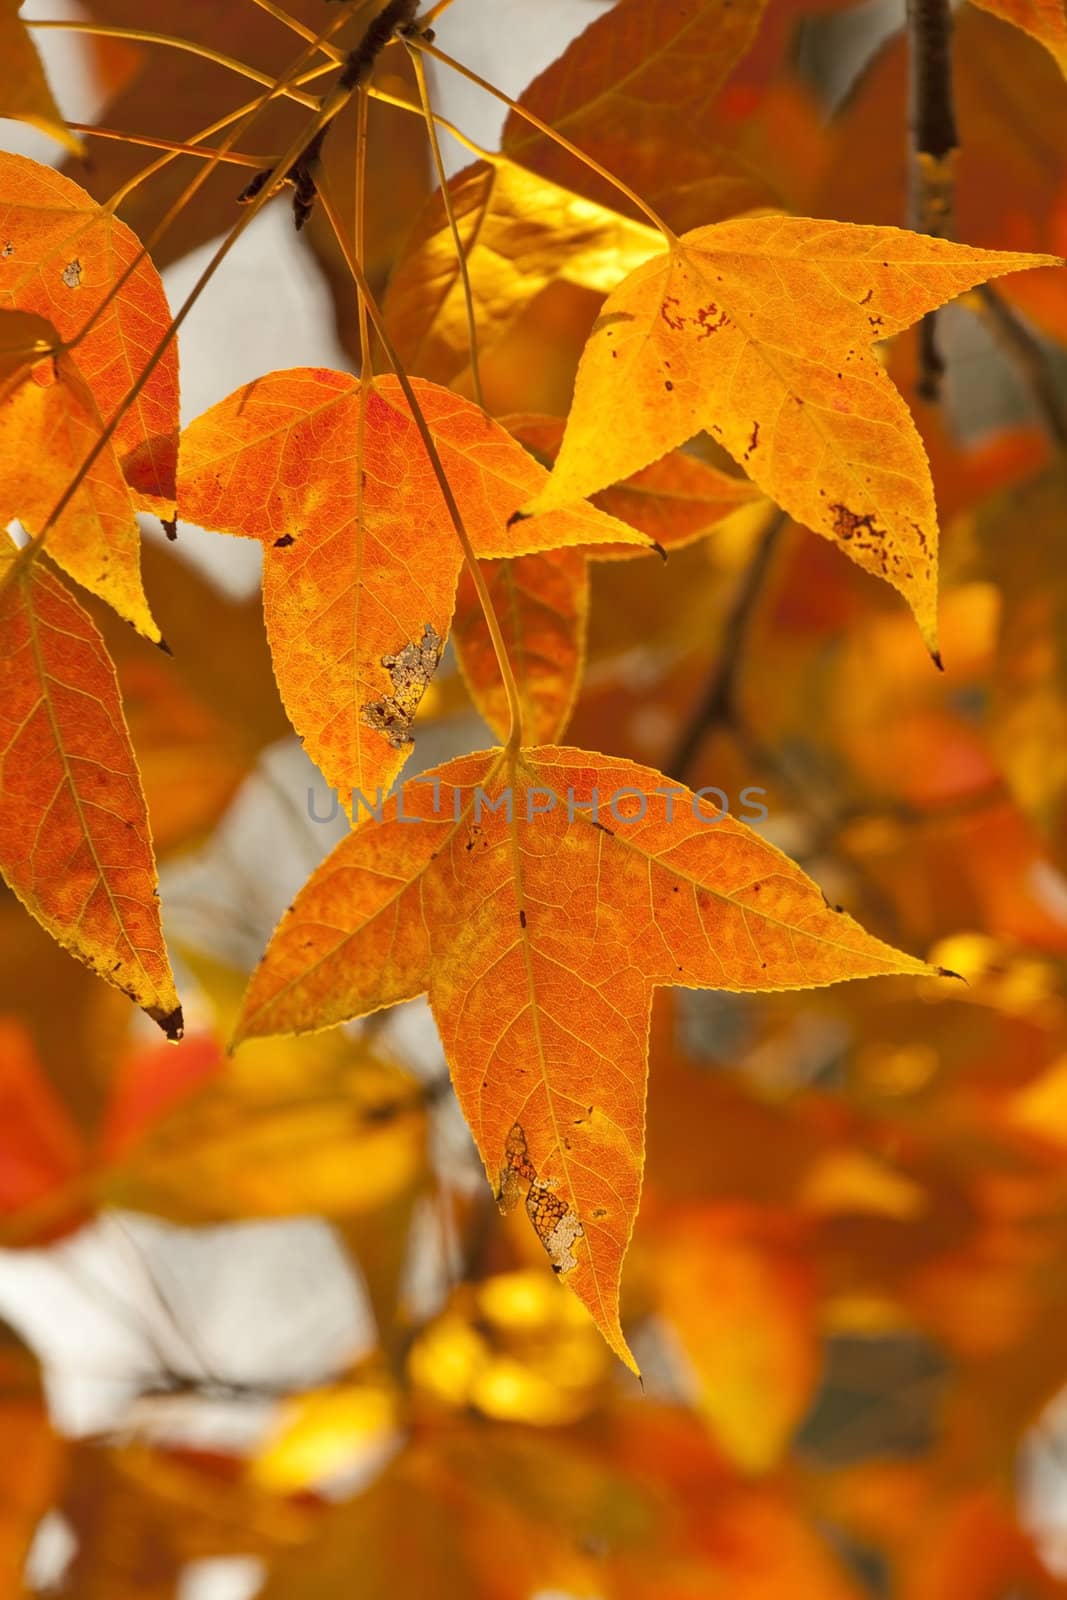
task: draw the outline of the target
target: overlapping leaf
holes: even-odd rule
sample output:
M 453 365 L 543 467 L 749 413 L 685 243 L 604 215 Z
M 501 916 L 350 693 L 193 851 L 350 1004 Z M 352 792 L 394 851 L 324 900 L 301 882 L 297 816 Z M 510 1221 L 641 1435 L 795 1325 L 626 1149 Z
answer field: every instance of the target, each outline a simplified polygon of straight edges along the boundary
M 367 389 L 362 417 L 359 381 L 342 373 L 300 368 L 258 379 L 195 421 L 184 435 L 180 503 L 183 516 L 213 529 L 260 538 L 265 545 L 264 608 L 279 686 L 293 724 L 326 777 L 346 801 L 354 788 L 369 796 L 395 778 L 410 748 L 410 723 L 448 635 L 461 559 L 460 547 L 436 478 L 395 378 L 378 379 Z M 548 478 L 544 469 L 478 407 L 444 389 L 421 381 L 415 388 L 476 554 L 492 558 L 601 542 L 648 545 L 640 533 L 588 506 L 508 526 L 513 511 Z
M 47 331 L 48 348 L 28 372 L 25 365 L 5 388 L 0 403 L 0 523 L 18 519 L 28 534 L 46 536 L 49 552 L 71 577 L 108 603 L 152 643 L 160 643 L 161 635 L 148 607 L 140 573 L 140 535 L 130 490 L 124 479 L 112 439 L 101 445 L 103 424 L 92 393 L 69 353 L 59 347 L 55 329 L 32 314 L 0 312 L 0 330 L 23 318 Z
M 115 450 L 137 506 L 169 517 L 173 511 L 178 432 L 178 367 L 176 347 L 172 342 L 132 403 L 127 403 L 132 386 L 141 376 L 171 320 L 159 275 L 130 229 L 68 178 L 23 157 L 0 152 L 0 293 L 0 306 L 36 313 L 50 321 L 68 346 L 106 424 L 125 406 L 114 433 Z
M 308 106 L 282 96 L 268 98 L 263 83 L 240 78 L 233 70 L 194 51 L 122 42 L 132 58 L 100 110 L 100 123 L 157 139 L 184 141 L 261 96 L 263 103 L 242 129 L 237 148 L 265 158 L 284 150 L 313 115 Z M 139 0 L 91 0 L 88 10 L 97 22 L 179 38 L 245 64 L 273 81 L 306 52 L 305 42 L 278 14 L 280 8 L 246 4 L 189 6 L 184 0 L 154 0 L 150 25 Z M 373 281 L 380 280 L 429 187 L 429 159 L 420 116 L 374 100 L 369 110 L 369 158 L 362 196 L 365 214 L 366 268 Z M 201 180 L 197 193 L 152 249 L 161 268 L 223 233 L 234 222 L 234 202 L 249 173 L 225 162 L 205 177 L 201 165 L 180 159 L 168 162 L 147 182 L 133 187 L 120 203 L 119 213 L 141 238 L 150 236 L 196 174 Z M 72 174 L 102 203 L 159 156 L 132 143 L 94 140 L 92 170 L 72 169 Z M 331 228 L 317 206 L 306 229 L 332 289 L 341 330 L 353 352 L 358 353 L 351 279 Z M 354 104 L 343 110 L 323 149 L 321 170 L 344 224 L 354 217 Z M 416 100 L 406 54 L 399 43 L 383 51 L 374 74 L 375 86 L 402 100 Z M 315 36 L 340 18 L 322 11 L 321 0 L 288 0 L 284 14 Z M 359 7 L 331 38 L 341 54 L 355 43 L 367 22 Z M 305 84 L 304 95 L 318 94 L 328 77 Z M 310 55 L 305 66 L 329 65 L 322 56 Z
M 986 278 L 1055 262 L 1057 258 L 978 250 L 893 229 L 864 228 L 808 219 L 761 216 L 695 230 L 635 272 L 609 296 L 583 355 L 566 434 L 547 490 L 528 506 L 531 512 L 558 507 L 626 476 L 705 427 L 767 493 L 797 520 L 839 543 L 858 565 L 893 584 L 909 601 L 929 649 L 936 651 L 937 520 L 925 453 L 907 407 L 869 350 L 870 343 L 901 331 L 924 313 Z
M 806 987 L 881 973 L 927 971 L 922 963 L 889 948 L 832 908 L 807 876 L 759 836 L 647 768 L 574 750 L 548 747 L 525 751 L 513 775 L 499 750 L 460 758 L 405 786 L 402 797 L 350 835 L 313 876 L 281 923 L 247 994 L 238 1036 L 315 1029 L 378 1009 L 428 990 L 456 1088 L 491 1182 L 506 1207 L 524 1195 L 527 1212 L 552 1261 L 593 1315 L 612 1348 L 631 1361 L 618 1320 L 619 1278 L 640 1192 L 649 1004 L 657 983 L 748 990 Z
M 181 1035 L 181 1016 L 160 927 L 155 865 L 140 779 L 123 717 L 114 671 L 95 627 L 73 598 L 40 561 L 19 562 L 10 544 L 0 564 L 0 763 L 0 871 L 21 901 L 62 945 L 142 1007 L 171 1038 Z
M 35 126 L 77 155 L 81 153 L 81 143 L 64 122 L 49 85 L 40 58 L 24 22 L 19 16 L 22 0 L 0 0 L 0 117 L 17 119 Z
M 1063 0 L 974 0 L 980 7 L 1032 36 L 1048 50 L 1063 72 L 1067 76 L 1067 10 Z
M 762 16 L 763 0 L 622 0 L 594 21 L 522 94 L 520 104 L 628 184 L 678 231 L 746 211 L 772 199 L 766 185 L 707 137 L 710 110 L 725 79 L 752 44 Z M 612 207 L 638 215 L 618 190 L 513 110 L 504 128 L 503 147 L 510 156 L 542 175 Z
M 508 333 L 537 295 L 558 278 L 605 294 L 658 248 L 658 234 L 652 229 L 536 176 L 502 157 L 466 168 L 449 181 L 449 195 L 467 265 L 480 350 L 488 350 Z M 436 192 L 417 221 L 391 277 L 384 309 L 398 353 L 408 369 L 443 383 L 453 382 L 470 362 L 470 339 L 464 291 L 455 242 L 440 189 Z

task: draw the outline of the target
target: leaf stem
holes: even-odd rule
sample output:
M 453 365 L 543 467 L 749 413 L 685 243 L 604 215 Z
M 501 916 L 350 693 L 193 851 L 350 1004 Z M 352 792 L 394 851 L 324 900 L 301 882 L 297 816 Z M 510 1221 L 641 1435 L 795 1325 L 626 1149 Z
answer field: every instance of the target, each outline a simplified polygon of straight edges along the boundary
M 409 40 L 405 40 L 415 74 L 431 149 L 434 167 L 455 249 L 464 298 L 474 397 L 480 408 L 486 410 L 481 382 L 476 320 L 466 252 L 459 230 L 433 117 L 424 63 L 417 50 L 413 49 Z
M 59 20 L 29 20 L 27 26 L 37 29 L 56 29 L 108 38 L 122 38 L 142 43 L 160 45 L 195 55 L 265 86 L 272 86 L 275 81 L 270 75 L 261 72 L 234 58 L 208 47 L 177 36 L 159 34 L 139 29 L 93 23 Z M 318 101 L 294 88 L 285 90 L 287 95 L 311 109 L 317 109 Z
M 488 150 L 463 132 L 450 120 L 438 112 L 432 112 L 433 120 L 436 125 L 446 131 L 459 143 L 477 157 L 490 163 L 497 164 L 506 159 L 501 153 Z M 378 86 L 371 84 L 365 90 L 371 98 L 421 118 L 423 114 L 421 108 L 413 103 Z
M 433 25 L 437 18 L 445 12 L 452 4 L 454 0 L 438 0 L 420 20 L 420 25 L 425 28 Z
M 253 0 L 254 4 L 308 42 L 312 43 L 336 65 L 340 65 L 345 60 L 345 53 L 315 34 L 313 30 L 286 11 L 272 0 Z
M 144 366 L 37 533 L 17 554 L 0 579 L 0 593 L 23 572 L 43 546 L 48 535 L 109 443 L 121 421 L 142 391 L 183 324 L 225 258 L 274 192 L 272 186 L 266 185 L 243 212 L 201 273 L 162 337 L 150 353 Z M 311 130 L 302 130 L 282 159 L 283 170 L 297 158 L 318 129 L 335 116 L 354 91 L 338 87 L 316 114 Z M 154 230 L 153 239 L 161 233 L 185 203 L 183 194 Z M 209 162 L 188 188 L 186 194 L 203 182 L 211 167 Z M 144 246 L 119 283 L 123 281 L 147 253 L 148 246 Z M 73 348 L 84 335 L 93 318 L 66 348 Z M 305 51 L 289 73 L 298 70 L 309 51 Z
M 758 541 L 740 581 L 724 625 L 715 668 L 666 766 L 667 773 L 678 781 L 686 781 L 691 767 L 707 735 L 715 726 L 734 726 L 737 681 L 743 662 L 744 649 L 752 618 L 788 518 L 775 507 L 768 524 Z
M 411 382 L 400 360 L 361 264 L 356 255 L 329 195 L 328 184 L 320 189 L 320 197 L 383 348 L 397 378 L 442 494 L 485 618 L 501 675 L 509 710 L 509 733 L 505 748 L 506 755 L 512 760 L 522 744 L 524 731 L 522 703 L 495 608 L 434 440 Z
M 1013 361 L 1026 381 L 1039 416 L 1048 433 L 1060 450 L 1067 450 L 1067 407 L 1042 343 L 993 285 L 985 284 L 975 290 L 980 316 L 986 321 L 999 345 Z
M 354 207 L 355 225 L 354 247 L 356 258 L 361 261 L 365 260 L 366 198 L 366 168 L 369 102 L 365 90 L 360 90 L 358 102 L 354 160 L 356 190 Z M 357 310 L 360 350 L 360 377 L 366 383 L 373 375 L 373 364 L 367 308 L 364 297 L 357 283 Z
M 272 157 L 219 149 L 215 147 L 174 141 L 129 133 L 99 126 L 75 122 L 68 120 L 66 125 L 74 131 L 93 137 L 111 140 L 208 159 L 247 167 L 262 168 Z
M 248 125 L 243 119 L 252 119 L 261 110 L 285 90 L 276 86 L 274 90 L 248 102 L 203 128 L 187 142 L 197 146 L 200 141 L 239 123 L 238 130 L 231 137 L 236 138 Z M 115 191 L 103 205 L 102 209 L 114 212 L 137 187 L 157 174 L 175 159 L 178 152 L 170 152 L 136 173 Z M 311 81 L 332 70 L 332 64 L 321 64 L 300 74 L 294 80 L 295 84 Z M 152 234 L 150 248 L 161 235 L 162 223 Z M 305 51 L 304 58 L 311 52 Z
M 479 75 L 439 49 L 417 33 L 412 33 L 407 41 L 412 47 L 429 55 L 479 87 L 509 108 L 610 184 L 644 214 L 661 233 L 672 248 L 677 242 L 677 236 L 648 204 L 620 179 L 525 107 Z

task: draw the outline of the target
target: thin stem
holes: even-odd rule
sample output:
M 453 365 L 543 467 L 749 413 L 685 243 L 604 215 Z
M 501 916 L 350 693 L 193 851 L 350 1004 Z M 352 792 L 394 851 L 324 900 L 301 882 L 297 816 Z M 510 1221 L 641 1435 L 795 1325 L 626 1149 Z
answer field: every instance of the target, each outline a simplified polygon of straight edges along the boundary
M 280 94 L 285 92 L 284 87 L 276 86 L 271 92 L 248 102 L 203 128 L 187 142 L 197 146 L 201 141 L 238 124 L 232 138 L 245 129 L 253 117 Z M 137 187 L 157 174 L 175 159 L 177 153 L 167 153 L 135 174 L 115 191 L 104 204 L 102 209 L 114 212 Z M 295 83 L 308 82 L 333 70 L 332 64 L 322 64 L 300 74 L 294 79 Z M 155 243 L 160 235 L 158 228 L 152 237 Z M 311 52 L 305 50 L 304 59 Z M 318 101 L 312 102 L 317 109 Z
M 907 0 L 907 23 L 909 58 L 911 157 L 909 187 L 909 227 L 938 238 L 951 237 L 954 190 L 953 164 L 958 142 L 953 103 L 951 48 L 952 19 L 949 0 Z M 937 312 L 929 312 L 920 323 L 918 393 L 925 401 L 938 401 L 945 367 L 937 338 Z
M 435 126 L 424 64 L 417 51 L 409 48 L 409 55 L 414 69 L 433 159 L 434 167 L 455 249 L 464 297 L 474 397 L 480 408 L 486 410 L 481 382 L 475 311 L 470 281 L 466 251 L 460 234 Z
M 273 187 L 267 184 L 245 209 L 201 273 L 164 334 L 151 352 L 144 367 L 110 420 L 103 428 L 90 451 L 34 538 L 19 551 L 0 580 L 0 592 L 28 566 L 42 547 L 49 533 L 68 506 L 98 458 L 107 447 L 122 419 L 140 394 L 203 292 L 228 254 L 272 195 Z M 281 159 L 280 168 L 284 171 L 296 160 L 319 129 L 335 116 L 351 95 L 352 90 L 337 88 L 317 113 L 310 130 L 302 130 Z M 157 233 L 168 224 L 173 206 L 157 229 Z
M 616 176 L 521 104 L 505 94 L 490 82 L 437 48 L 416 32 L 406 38 L 412 47 L 429 55 L 479 87 L 520 116 L 610 184 L 644 214 L 663 235 L 669 246 L 677 245 L 677 237 L 650 206 Z
M 491 151 L 479 144 L 463 132 L 451 120 L 434 111 L 433 118 L 435 124 L 446 131 L 460 144 L 480 159 L 491 163 L 498 164 L 507 159 L 498 152 Z M 421 118 L 423 114 L 421 108 L 410 101 L 381 88 L 376 85 L 368 84 L 365 91 L 371 98 Z
M 41 21 L 29 20 L 28 27 L 39 29 L 61 29 L 99 37 L 128 39 L 140 43 L 160 45 L 201 57 L 264 86 L 274 86 L 275 80 L 269 75 L 261 72 L 236 59 L 210 48 L 180 37 L 160 34 L 138 29 L 92 23 L 68 21 Z M 311 109 L 317 109 L 317 101 L 297 90 L 287 91 L 289 95 Z
M 1067 451 L 1067 407 L 1044 348 L 1025 323 L 991 284 L 979 286 L 975 292 L 980 314 L 987 323 L 1000 346 L 1012 359 L 1026 382 L 1043 425 L 1059 449 Z
M 336 65 L 343 63 L 346 53 L 317 36 L 314 31 L 271 0 L 252 0 L 256 5 L 306 41 L 312 43 Z
M 432 26 L 438 17 L 444 13 L 452 4 L 454 0 L 438 0 L 420 21 L 423 28 Z
M 366 196 L 366 159 L 367 151 L 369 102 L 365 91 L 361 91 L 358 99 L 355 158 L 355 229 L 354 246 L 356 258 L 361 261 L 365 260 Z M 367 309 L 363 295 L 357 286 L 357 309 L 361 363 L 360 372 L 361 380 L 369 381 L 373 374 L 373 366 Z
M 523 712 L 521 699 L 492 599 L 434 440 L 411 382 L 399 358 L 360 262 L 356 256 L 325 184 L 320 191 L 320 197 L 383 348 L 397 378 L 442 494 L 485 618 L 507 699 L 509 714 L 509 731 L 505 752 L 512 759 L 523 744 Z
M 163 150 L 248 167 L 260 168 L 271 161 L 272 157 L 224 150 L 211 146 L 191 144 L 134 134 L 103 127 L 68 121 L 66 125 L 72 130 L 93 137 L 118 141 L 144 147 Z
M 787 518 L 777 510 L 760 538 L 738 585 L 730 611 L 725 622 L 715 668 L 666 766 L 667 773 L 679 781 L 686 781 L 690 769 L 708 733 L 716 726 L 733 726 L 735 719 L 735 701 L 738 676 L 743 663 L 744 649 L 753 614 L 760 598 L 766 577 L 782 536 Z

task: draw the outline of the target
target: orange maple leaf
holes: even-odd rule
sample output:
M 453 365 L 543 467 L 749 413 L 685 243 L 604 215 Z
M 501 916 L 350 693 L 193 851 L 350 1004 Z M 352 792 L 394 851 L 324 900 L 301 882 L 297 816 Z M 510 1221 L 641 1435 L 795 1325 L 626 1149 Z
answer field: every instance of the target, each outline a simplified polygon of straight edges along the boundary
M 156 871 L 143 793 L 121 706 L 115 672 L 92 620 L 40 560 L 26 561 L 9 545 L 0 555 L 0 794 L 0 872 L 20 900 L 57 941 L 141 1006 L 171 1038 L 181 1036 L 182 1018 L 160 927 Z
M 612 1348 L 633 1367 L 619 1321 L 619 1279 L 641 1187 L 649 1007 L 656 984 L 748 991 L 807 987 L 873 974 L 930 972 L 923 962 L 891 949 L 828 904 L 816 884 L 762 837 L 649 768 L 569 748 L 524 749 L 513 766 L 500 749 L 461 757 L 413 781 L 339 845 L 312 877 L 280 924 L 245 998 L 236 1038 L 326 1027 L 428 992 L 457 1092 L 494 1189 L 505 1207 L 521 1198 L 555 1269 L 588 1307 Z
M 0 207 L 0 306 L 40 314 L 54 325 L 88 385 L 104 423 L 111 423 L 171 322 L 160 276 L 130 229 L 71 180 L 27 158 L 0 152 L 0 190 L 8 197 Z M 115 428 L 114 445 L 137 507 L 167 517 L 173 515 L 179 422 L 177 349 L 173 341 Z
M 411 750 L 410 722 L 441 655 L 449 629 L 462 555 L 445 502 L 396 378 L 376 378 L 362 396 L 357 378 L 323 369 L 297 369 L 258 378 L 197 419 L 183 435 L 179 504 L 182 516 L 216 530 L 260 538 L 264 544 L 264 609 L 277 678 L 287 711 L 310 756 L 346 802 L 353 788 L 368 796 L 393 781 Z M 644 535 L 586 505 L 509 527 L 509 516 L 547 480 L 547 473 L 507 432 L 471 402 L 420 380 L 414 387 L 475 551 L 483 557 L 504 557 L 564 546 L 623 543 L 647 549 Z

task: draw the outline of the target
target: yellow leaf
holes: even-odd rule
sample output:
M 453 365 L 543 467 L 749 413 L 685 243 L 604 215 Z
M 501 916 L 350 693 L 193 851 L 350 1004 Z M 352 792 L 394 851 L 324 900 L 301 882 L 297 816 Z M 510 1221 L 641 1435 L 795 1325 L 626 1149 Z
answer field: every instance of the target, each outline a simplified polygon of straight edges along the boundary
M 1067 77 L 1067 10 L 1063 0 L 974 0 L 978 6 L 1036 38 L 1049 52 Z
M 159 644 L 162 635 L 151 614 L 141 578 L 140 557 L 141 539 L 133 500 L 112 441 L 97 449 L 104 426 L 92 393 L 68 354 L 60 351 L 37 365 L 0 406 L 0 524 L 17 518 L 30 535 L 44 534 L 49 555 L 76 581 L 108 603 L 148 641 Z M 81 474 L 80 480 L 50 527 L 48 521 Z
M 604 294 L 660 247 L 658 232 L 534 175 L 501 157 L 466 168 L 449 181 L 449 194 L 466 258 L 480 351 L 487 351 L 503 338 L 541 291 L 557 278 Z M 436 192 L 419 218 L 391 278 L 384 310 L 399 356 L 408 369 L 442 383 L 452 383 L 470 362 L 468 319 L 456 247 L 440 190 Z
M 64 146 L 75 155 L 82 155 L 82 143 L 65 125 L 47 80 L 40 58 L 25 24 L 19 16 L 22 0 L 0 0 L 0 117 L 16 119 L 32 125 Z
M 531 513 L 565 505 L 618 481 L 698 432 L 708 428 L 767 494 L 797 520 L 838 543 L 858 565 L 893 584 L 909 600 L 928 648 L 936 652 L 937 525 L 932 486 L 923 445 L 905 403 L 869 350 L 871 343 L 900 331 L 931 309 L 989 277 L 1056 262 L 1058 258 L 979 250 L 898 230 L 768 215 L 696 229 L 630 275 L 608 298 L 583 354 L 566 434 L 548 487 L 525 508 Z

